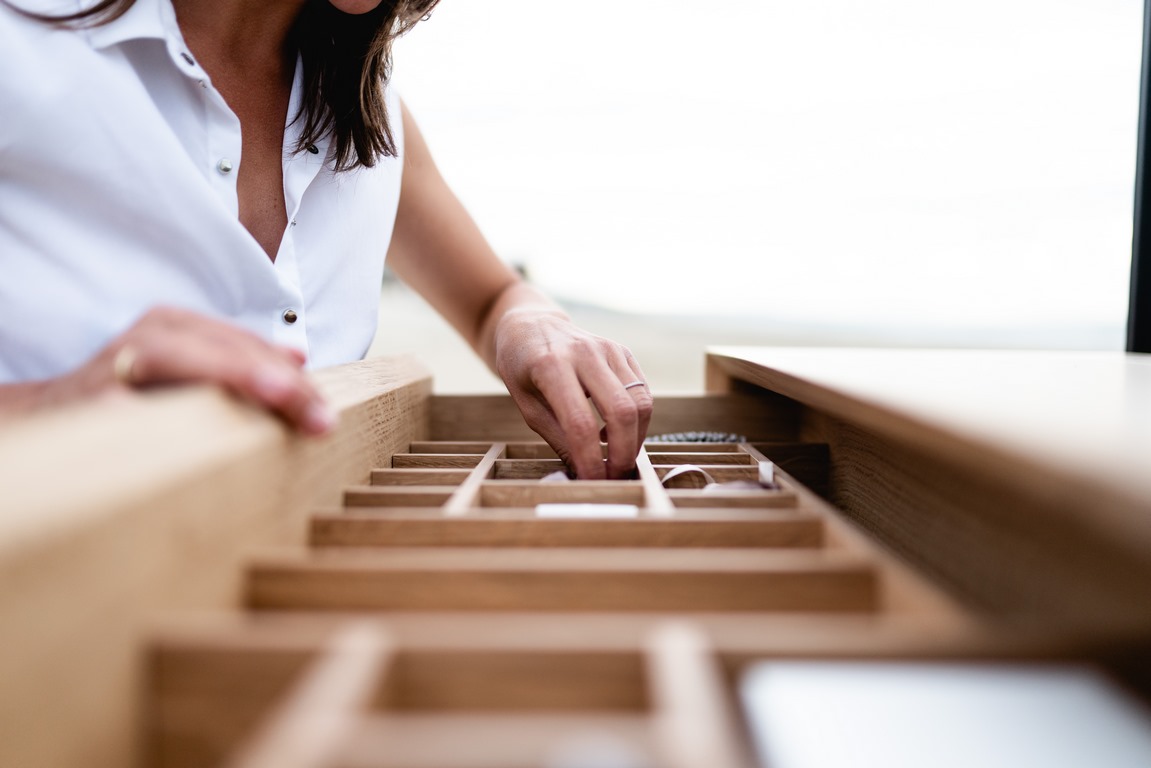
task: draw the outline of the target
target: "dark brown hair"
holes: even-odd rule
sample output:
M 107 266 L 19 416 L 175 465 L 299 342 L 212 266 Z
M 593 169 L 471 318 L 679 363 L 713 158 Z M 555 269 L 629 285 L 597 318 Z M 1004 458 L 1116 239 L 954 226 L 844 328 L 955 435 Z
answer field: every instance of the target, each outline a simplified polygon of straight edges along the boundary
M 433 10 L 439 0 L 383 0 L 375 10 L 361 15 L 346 14 L 334 8 L 328 0 L 307 0 L 293 27 L 289 41 L 299 52 L 303 67 L 303 95 L 300 113 L 292 118 L 304 121 L 297 152 L 329 135 L 333 137 L 336 170 L 347 170 L 360 166 L 372 167 L 380 157 L 395 156 L 397 152 L 393 129 L 386 111 L 383 87 L 391 73 L 391 51 L 393 42 Z M 24 11 L 7 0 L 0 1 L 24 14 L 47 22 L 64 25 L 91 26 L 109 23 L 120 17 L 134 4 L 135 0 L 102 0 L 83 10 L 63 16 L 47 16 Z

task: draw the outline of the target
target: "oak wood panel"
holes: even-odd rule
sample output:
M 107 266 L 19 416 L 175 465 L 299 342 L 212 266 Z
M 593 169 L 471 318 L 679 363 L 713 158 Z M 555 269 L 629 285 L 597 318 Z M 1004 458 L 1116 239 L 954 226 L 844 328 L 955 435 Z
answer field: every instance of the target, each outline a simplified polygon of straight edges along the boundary
M 797 500 L 794 492 L 783 490 L 669 489 L 667 493 L 677 508 L 686 509 L 724 508 L 733 509 L 776 509 L 797 507 Z
M 826 498 L 830 492 L 829 476 L 830 468 L 830 454 L 828 445 L 816 442 L 803 443 L 752 443 L 754 447 L 768 460 L 818 495 Z
M 418 454 L 437 454 L 441 453 L 454 454 L 472 454 L 485 455 L 491 446 L 491 441 L 413 441 L 409 446 L 407 452 Z
M 649 446 L 648 453 L 653 465 L 703 464 L 714 465 L 749 465 L 755 462 L 745 453 L 737 451 L 727 452 L 711 452 L 693 453 L 683 452 L 667 453 L 657 450 L 653 450 Z
M 660 477 L 653 466 L 645 447 L 641 449 L 636 459 L 636 469 L 643 492 L 645 512 L 650 515 L 660 517 L 669 517 L 675 515 L 675 507 L 665 488 Z
M 624 751 L 625 759 L 632 761 L 621 765 L 652 765 L 654 752 L 648 719 L 645 714 L 592 712 L 579 713 L 527 713 L 505 714 L 468 713 L 404 714 L 372 717 L 364 720 L 336 762 L 342 768 L 539 768 L 543 766 L 582 766 L 602 764 L 604 749 L 595 745 L 606 741 Z M 596 735 L 589 745 L 589 734 Z
M 699 468 L 705 471 L 718 483 L 738 481 L 758 482 L 758 466 L 746 465 L 747 466 L 694 464 Z M 679 464 L 662 464 L 653 466 L 657 474 L 661 479 Z
M 178 388 L 135 393 L 8 422 L 0 433 L 0 488 L 4 489 L 0 519 L 0 620 L 5 632 L 0 660 L 0 721 L 6 725 L 0 744 L 0 764 L 18 766 L 128 765 L 134 750 L 140 673 L 136 647 L 144 628 L 159 611 L 236 605 L 241 593 L 239 560 L 252 545 L 301 541 L 309 511 L 339 502 L 342 485 L 367 481 L 369 470 L 424 434 L 430 385 L 426 372 L 411 360 L 378 360 L 319 373 L 317 381 L 338 412 L 340 421 L 333 435 L 320 440 L 300 438 L 275 419 L 212 389 Z
M 395 550 L 324 550 L 311 557 L 289 556 L 259 559 L 248 566 L 248 606 L 259 609 L 529 611 L 563 610 L 580 611 L 871 611 L 879 603 L 872 565 L 858 558 L 794 550 L 491 549 Z
M 483 458 L 483 454 L 424 454 L 396 453 L 391 458 L 392 468 L 401 469 L 472 468 L 478 465 Z
M 645 499 L 644 486 L 635 481 L 588 480 L 565 483 L 551 483 L 493 480 L 484 483 L 480 489 L 479 498 L 480 505 L 484 507 L 531 507 L 543 503 L 622 503 L 643 506 Z
M 822 540 L 820 519 L 809 514 L 775 513 L 768 517 L 750 517 L 722 510 L 688 519 L 684 514 L 671 518 L 644 518 L 609 520 L 540 519 L 521 514 L 514 517 L 492 517 L 485 509 L 485 516 L 446 519 L 438 515 L 420 516 L 402 513 L 382 517 L 378 515 L 348 513 L 317 515 L 312 518 L 310 539 L 313 546 L 398 547 L 452 546 L 569 547 L 818 547 Z
M 974 621 L 938 622 L 933 615 L 761 613 L 523 613 L 393 612 L 378 620 L 393 639 L 397 653 L 417 652 L 429 660 L 437 655 L 538 654 L 560 658 L 590 654 L 641 653 L 652 631 L 668 621 L 685 621 L 705 632 L 716 653 L 728 663 L 766 657 L 806 658 L 963 658 L 1068 658 L 1102 650 L 1115 651 L 1141 638 L 1115 638 L 1108 648 L 1086 633 L 1055 636 L 1045 630 L 998 626 Z M 160 627 L 151 647 L 152 667 L 164 672 L 154 678 L 159 696 L 237 696 L 243 689 L 289 678 L 324 645 L 333 630 L 352 620 L 363 621 L 361 614 L 260 612 L 231 616 L 195 616 L 167 622 Z
M 804 406 L 803 438 L 829 442 L 834 472 L 831 495 L 864 530 L 962 595 L 970 605 L 1016 620 L 1103 627 L 1122 626 L 1151 627 L 1151 436 L 1151 356 L 1113 353 L 1056 353 L 954 350 L 803 350 L 731 348 L 711 351 L 709 381 L 718 391 L 767 386 Z
M 1014 620 L 1047 621 L 1095 626 L 1131 624 L 1151 628 L 1151 557 L 1113 546 L 1091 517 L 1078 514 L 1074 499 L 1043 503 L 994 477 L 976 476 L 853 426 L 813 413 L 808 428 L 828 441 L 836 458 L 833 471 L 834 502 L 854 521 L 925 574 L 943 584 L 972 607 Z
M 412 748 L 422 755 L 443 739 L 460 746 L 456 752 L 438 755 L 436 765 L 492 764 L 512 752 L 516 759 L 545 732 L 549 743 L 562 735 L 538 724 L 563 722 L 584 725 L 593 713 L 625 713 L 648 721 L 655 737 L 650 743 L 668 765 L 724 764 L 716 757 L 739 752 L 738 727 L 726 699 L 728 680 L 745 663 L 766 657 L 846 657 L 1017 658 L 1036 653 L 1049 658 L 1052 646 L 1010 644 L 992 635 L 940 628 L 930 622 L 892 622 L 879 617 L 751 616 L 698 615 L 676 617 L 629 615 L 491 615 L 487 616 L 394 614 L 384 623 L 394 648 L 388 674 L 374 701 L 374 711 L 364 711 L 360 727 L 372 733 L 379 728 L 404 741 L 400 753 Z M 182 703 L 199 700 L 204 714 L 214 693 L 218 720 L 231 718 L 230 699 L 245 682 L 283 676 L 283 661 L 321 648 L 330 629 L 346 623 L 346 619 L 312 616 L 260 616 L 229 626 L 170 630 L 156 650 L 168 672 L 162 697 L 169 707 L 173 733 L 205 728 Z M 346 740 L 344 753 L 366 762 L 372 749 L 385 751 L 396 766 L 407 764 L 377 739 L 360 740 L 359 729 Z M 475 716 L 494 726 L 508 745 L 470 739 L 466 720 Z M 515 725 L 526 734 L 519 736 L 502 729 Z M 697 636 L 684 646 L 683 632 Z M 693 755 L 687 762 L 668 757 Z M 417 723 L 415 730 L 393 729 Z
M 984 350 L 829 350 L 765 348 L 720 348 L 710 351 L 708 362 L 712 381 L 720 391 L 735 378 L 770 389 L 797 402 L 948 465 L 972 477 L 994 481 L 1051 508 L 1048 516 L 1075 514 L 1109 540 L 1111 548 L 1151 554 L 1151 366 L 1151 356 L 1121 353 L 988 351 Z
M 473 469 L 468 478 L 456 488 L 444 505 L 443 512 L 446 516 L 459 516 L 467 514 L 480 504 L 480 496 L 484 484 L 493 474 L 497 460 L 506 454 L 506 446 L 502 443 L 494 443 L 489 448 L 480 461 Z
M 562 461 L 557 459 L 508 459 L 496 461 L 494 479 L 510 479 L 514 480 L 535 479 L 540 479 L 554 472 L 567 472 L 567 467 Z
M 731 395 L 717 396 L 657 396 L 649 431 L 651 435 L 705 430 L 737 433 L 755 441 L 787 441 L 795 439 L 798 428 L 798 413 L 789 400 L 768 393 L 760 396 Z M 433 439 L 460 440 L 536 440 L 540 439 L 524 423 L 510 396 L 498 395 L 437 395 L 432 398 L 430 412 L 430 431 Z
M 288 636 L 299 639 L 289 647 L 255 636 L 262 643 L 253 643 L 251 634 L 242 638 L 229 634 L 219 637 L 195 636 L 157 644 L 150 649 L 143 739 L 146 758 L 142 763 L 157 768 L 191 768 L 219 765 L 256 729 L 276 703 L 288 694 L 300 674 L 320 650 L 321 640 L 312 634 L 330 635 L 330 626 L 301 638 L 298 628 Z
M 390 486 L 403 485 L 430 486 L 439 485 L 452 486 L 457 485 L 468 477 L 469 473 L 468 469 L 399 469 L 386 468 L 371 470 L 370 485 Z
M 508 441 L 506 458 L 513 459 L 558 459 L 558 456 L 552 448 L 537 438 L 533 441 Z
M 671 768 L 695 768 L 706 765 L 710 768 L 752 768 L 755 762 L 746 746 L 718 660 L 703 629 L 685 622 L 670 622 L 656 628 L 648 639 L 645 656 L 653 702 L 653 723 L 663 764 Z
M 824 545 L 829 551 L 851 553 L 869 558 L 874 563 L 879 578 L 881 607 L 884 612 L 894 615 L 916 615 L 928 617 L 941 627 L 968 623 L 967 612 L 955 597 L 927 577 L 911 568 L 904 560 L 882 543 L 867 535 L 854 523 L 826 501 L 798 483 L 783 470 L 776 468 L 775 479 L 782 491 L 795 494 L 799 509 L 819 516 L 824 524 Z M 758 459 L 764 459 L 754 446 L 746 445 L 745 450 Z
M 274 705 L 264 720 L 225 763 L 226 768 L 329 768 L 380 685 L 380 679 L 390 662 L 390 644 L 386 635 L 372 622 L 361 622 L 341 627 L 301 674 L 285 697 Z
M 635 649 L 605 650 L 526 650 L 522 648 L 436 649 L 410 647 L 400 651 L 375 702 L 376 708 L 390 712 L 443 711 L 512 711 L 541 713 L 547 711 L 644 711 L 649 706 L 642 659 Z
M 656 453 L 730 453 L 738 450 L 739 443 L 692 442 L 684 441 L 667 442 L 647 439 L 644 446 L 651 452 Z
M 365 485 L 347 487 L 344 492 L 343 504 L 348 507 L 440 507 L 453 495 L 454 487 L 434 485 L 428 486 L 407 485 L 389 486 Z

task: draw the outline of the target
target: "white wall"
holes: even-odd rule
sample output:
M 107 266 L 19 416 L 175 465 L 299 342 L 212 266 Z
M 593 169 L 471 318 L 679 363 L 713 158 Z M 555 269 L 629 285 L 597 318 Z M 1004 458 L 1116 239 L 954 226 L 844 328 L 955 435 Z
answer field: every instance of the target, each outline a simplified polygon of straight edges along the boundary
M 734 314 L 769 329 L 801 324 L 823 326 L 833 341 L 838 330 L 869 328 L 892 340 L 1016 338 L 1021 345 L 1122 347 L 1126 309 L 1141 33 L 1139 0 L 738 0 L 713 4 L 666 0 L 623 0 L 598 6 L 549 0 L 443 0 L 440 8 L 397 46 L 396 80 L 447 176 L 506 260 L 525 263 L 539 283 L 565 298 L 646 313 Z

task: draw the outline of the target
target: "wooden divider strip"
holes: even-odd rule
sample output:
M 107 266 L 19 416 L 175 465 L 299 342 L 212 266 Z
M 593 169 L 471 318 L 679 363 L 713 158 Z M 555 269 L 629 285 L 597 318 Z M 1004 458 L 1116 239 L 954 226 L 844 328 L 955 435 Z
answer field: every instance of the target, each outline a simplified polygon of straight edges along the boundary
M 446 516 L 464 516 L 479 505 L 479 496 L 485 480 L 493 474 L 496 460 L 506 455 L 506 443 L 498 442 L 492 444 L 466 480 L 460 484 L 444 505 L 442 513 Z
M 757 481 L 757 467 L 750 465 L 722 465 L 694 464 L 686 463 L 705 471 L 717 483 L 740 481 Z M 670 472 L 683 465 L 662 464 L 653 465 L 656 473 L 662 480 Z
M 425 468 L 430 469 L 459 468 L 472 469 L 483 459 L 482 455 L 472 454 L 433 454 L 397 453 L 392 456 L 392 468 L 405 469 Z
M 355 728 L 358 720 L 367 709 L 380 683 L 382 674 L 391 654 L 389 639 L 378 626 L 364 622 L 350 625 L 338 631 L 318 658 L 281 704 L 274 708 L 262 726 L 228 763 L 228 768 L 327 768 Z
M 409 446 L 409 452 L 415 454 L 467 454 L 484 455 L 491 446 L 491 441 L 414 441 Z
M 636 459 L 637 470 L 643 487 L 645 500 L 644 507 L 644 513 L 656 517 L 669 517 L 675 515 L 675 507 L 653 466 L 646 448 L 642 448 Z
M 446 519 L 434 509 L 422 515 L 416 510 L 389 510 L 386 516 L 376 512 L 317 514 L 311 520 L 310 544 L 319 547 L 416 547 L 439 546 L 578 547 L 725 547 L 742 548 L 765 547 L 818 547 L 822 541 L 822 524 L 819 518 L 808 513 L 776 512 L 760 515 L 719 510 L 687 516 L 677 514 L 675 518 L 591 519 L 539 519 L 526 508 L 498 518 L 485 508 L 484 515 Z
M 649 756 L 655 754 L 645 714 L 625 712 L 552 713 L 520 712 L 437 712 L 433 714 L 411 713 L 372 717 L 364 721 L 336 762 L 342 768 L 561 768 L 649 767 L 655 765 Z
M 662 764 L 670 768 L 750 768 L 753 764 L 741 738 L 734 710 L 726 693 L 719 663 L 702 631 L 688 623 L 670 622 L 655 629 L 648 641 L 649 678 L 652 694 L 654 727 L 657 733 L 656 744 L 661 752 Z
M 433 485 L 425 486 L 408 485 L 394 486 L 351 486 L 345 489 L 343 503 L 347 507 L 437 507 L 449 501 L 455 491 L 451 487 Z
M 730 490 L 710 490 L 705 492 L 698 489 L 670 489 L 666 492 L 678 508 L 691 508 L 764 509 L 795 508 L 798 503 L 797 496 L 792 492 L 784 490 Z
M 501 459 L 496 462 L 494 479 L 527 479 L 538 480 L 554 472 L 564 472 L 566 477 L 567 468 L 562 461 L 558 459 Z
M 701 452 L 695 453 L 646 450 L 653 464 L 657 465 L 666 464 L 685 464 L 740 465 L 744 466 L 754 464 L 754 460 L 743 451 L 721 452 Z
M 467 479 L 470 473 L 469 469 L 454 469 L 421 468 L 405 469 L 384 468 L 371 470 L 370 484 L 374 486 L 389 486 L 412 485 L 424 486 L 431 485 L 446 485 L 455 486 Z
M 507 441 L 506 459 L 559 459 L 558 455 L 547 443 L 541 440 L 535 441 Z
M 878 602 L 874 566 L 860 558 L 807 550 L 691 549 L 576 549 L 474 548 L 325 550 L 310 556 L 295 555 L 255 560 L 248 568 L 248 606 L 259 609 L 463 611 L 745 611 L 873 612 Z
M 635 481 L 623 480 L 618 481 L 606 480 L 542 483 L 536 481 L 490 480 L 483 483 L 480 493 L 479 504 L 484 507 L 532 507 L 545 503 L 632 504 L 639 506 L 644 503 L 645 488 Z

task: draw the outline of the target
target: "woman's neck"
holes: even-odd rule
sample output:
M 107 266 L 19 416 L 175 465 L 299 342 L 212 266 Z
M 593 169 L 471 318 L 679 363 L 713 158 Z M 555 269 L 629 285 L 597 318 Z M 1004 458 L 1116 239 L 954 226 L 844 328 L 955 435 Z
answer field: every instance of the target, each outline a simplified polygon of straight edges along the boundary
M 285 67 L 294 66 L 294 56 L 288 53 L 287 44 L 289 33 L 306 0 L 172 0 L 181 32 L 192 51 L 211 75 L 213 67 L 268 74 L 270 68 L 282 73 Z

